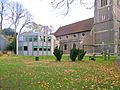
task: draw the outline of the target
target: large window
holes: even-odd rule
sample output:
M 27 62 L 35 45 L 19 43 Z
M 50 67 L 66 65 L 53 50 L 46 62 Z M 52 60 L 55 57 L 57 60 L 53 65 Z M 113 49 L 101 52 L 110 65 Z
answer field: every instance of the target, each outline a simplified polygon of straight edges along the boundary
M 64 50 L 67 50 L 67 44 L 64 45 Z
M 101 7 L 106 6 L 108 1 L 109 0 L 101 0 Z
M 73 47 L 74 48 L 76 48 L 76 44 L 74 42 Z
M 24 51 L 27 51 L 28 49 L 28 47 L 26 46 L 24 46 Z
M 19 41 L 23 41 L 23 36 L 19 36 L 18 40 L 19 38 Z

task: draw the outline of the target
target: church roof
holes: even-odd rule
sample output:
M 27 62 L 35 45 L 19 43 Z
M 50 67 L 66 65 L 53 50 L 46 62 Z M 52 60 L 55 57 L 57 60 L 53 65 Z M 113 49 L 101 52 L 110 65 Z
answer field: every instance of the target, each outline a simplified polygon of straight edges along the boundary
M 71 34 L 76 33 L 82 32 L 89 31 L 93 28 L 94 18 L 91 18 L 81 21 L 71 24 L 61 27 L 54 33 L 55 36 L 59 36 Z

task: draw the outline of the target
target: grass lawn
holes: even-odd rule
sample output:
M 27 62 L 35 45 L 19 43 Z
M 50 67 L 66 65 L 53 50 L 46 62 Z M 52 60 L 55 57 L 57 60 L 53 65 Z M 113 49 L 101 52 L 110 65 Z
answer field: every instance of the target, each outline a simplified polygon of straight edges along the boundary
M 96 58 L 96 61 L 89 61 L 88 58 L 89 57 L 85 57 L 83 61 L 81 61 L 71 62 L 71 61 L 68 56 L 64 56 L 61 62 L 56 62 L 54 56 L 44 56 L 40 57 L 40 61 L 36 61 L 34 60 L 35 58 L 34 57 L 22 56 L 4 56 L 0 57 L 0 90 L 120 90 L 120 74 L 116 68 L 115 63 L 114 65 L 115 59 L 115 57 L 112 57 L 110 61 L 103 61 L 103 58 L 100 56 Z

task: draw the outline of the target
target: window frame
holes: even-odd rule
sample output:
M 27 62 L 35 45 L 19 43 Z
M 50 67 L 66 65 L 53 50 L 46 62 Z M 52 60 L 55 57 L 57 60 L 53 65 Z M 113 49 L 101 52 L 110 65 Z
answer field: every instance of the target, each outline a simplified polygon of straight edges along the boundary
M 108 0 L 101 0 L 101 7 L 103 7 L 107 5 L 108 5 Z

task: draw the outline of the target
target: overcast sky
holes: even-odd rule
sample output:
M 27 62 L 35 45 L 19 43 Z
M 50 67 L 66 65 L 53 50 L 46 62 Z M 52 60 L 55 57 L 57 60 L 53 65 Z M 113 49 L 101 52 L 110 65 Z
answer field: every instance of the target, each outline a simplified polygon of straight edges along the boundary
M 51 0 L 15 0 L 13 1 L 17 1 L 21 3 L 22 5 L 23 3 L 23 6 L 29 10 L 34 17 L 34 21 L 39 24 L 46 25 L 52 25 L 55 29 L 55 30 L 60 26 L 62 26 L 72 23 L 83 20 L 89 18 L 93 17 L 94 13 L 94 9 L 87 9 L 83 6 L 80 5 L 77 0 L 72 4 L 70 10 L 69 14 L 65 17 L 62 17 L 64 16 L 59 13 L 62 13 L 58 11 L 60 10 L 55 10 L 51 8 L 49 3 L 50 3 Z M 95 0 L 83 0 L 88 2 L 90 1 L 92 2 Z

